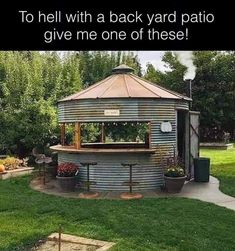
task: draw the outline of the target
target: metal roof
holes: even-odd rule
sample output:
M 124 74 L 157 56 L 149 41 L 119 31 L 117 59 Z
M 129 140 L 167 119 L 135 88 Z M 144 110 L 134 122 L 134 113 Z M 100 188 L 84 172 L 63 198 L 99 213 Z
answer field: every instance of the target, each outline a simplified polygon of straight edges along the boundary
M 101 98 L 99 99 L 112 98 L 147 98 L 170 99 L 175 99 L 179 100 L 182 99 L 190 101 L 191 99 L 178 93 L 168 90 L 161 86 L 157 85 L 137 76 L 132 73 L 133 69 L 125 65 L 121 65 L 113 69 L 113 74 L 106 78 L 92 85 L 86 89 L 65 98 L 59 101 L 68 101 L 84 99 L 94 99 Z

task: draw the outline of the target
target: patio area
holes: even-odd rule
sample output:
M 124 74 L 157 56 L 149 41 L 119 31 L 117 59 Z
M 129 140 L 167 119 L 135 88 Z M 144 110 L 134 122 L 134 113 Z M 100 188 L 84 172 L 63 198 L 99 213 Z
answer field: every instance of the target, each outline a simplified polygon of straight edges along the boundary
M 235 198 L 227 195 L 223 193 L 219 190 L 219 181 L 214 177 L 210 176 L 210 182 L 198 182 L 190 181 L 185 184 L 181 192 L 173 194 L 174 193 L 167 193 L 163 191 L 159 190 L 151 191 L 141 191 L 141 193 L 144 198 L 181 197 L 196 199 L 203 201 L 210 202 L 220 206 L 235 210 Z M 73 192 L 62 192 L 58 186 L 56 179 L 52 179 L 45 184 L 44 186 L 40 179 L 35 179 L 31 181 L 30 186 L 31 188 L 44 193 L 59 196 L 66 198 L 80 198 L 78 199 L 84 198 L 83 193 L 85 191 L 78 188 Z M 121 192 L 114 192 L 111 191 L 107 192 L 99 192 L 96 199 L 112 199 L 121 200 L 120 196 Z

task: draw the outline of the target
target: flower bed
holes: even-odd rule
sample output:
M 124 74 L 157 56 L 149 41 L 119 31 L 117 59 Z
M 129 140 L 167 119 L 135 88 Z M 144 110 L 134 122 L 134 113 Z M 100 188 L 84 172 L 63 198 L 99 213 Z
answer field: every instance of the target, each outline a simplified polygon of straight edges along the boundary
M 0 174 L 0 180 L 4 180 L 10 178 L 21 176 L 32 173 L 32 172 L 34 168 L 32 167 L 21 167 L 23 168 L 14 169 L 16 170 L 11 170 L 1 173 Z
M 31 173 L 33 169 L 33 168 L 27 166 L 27 163 L 28 159 L 20 159 L 13 157 L 6 156 L 6 158 L 0 159 L 0 180 L 3 179 L 20 176 Z

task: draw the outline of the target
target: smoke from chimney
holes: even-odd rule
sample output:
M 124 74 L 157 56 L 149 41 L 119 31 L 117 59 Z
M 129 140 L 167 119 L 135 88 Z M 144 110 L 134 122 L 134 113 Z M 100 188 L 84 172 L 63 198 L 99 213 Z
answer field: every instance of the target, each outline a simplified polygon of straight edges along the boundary
M 178 58 L 181 64 L 187 67 L 187 71 L 184 76 L 184 80 L 189 79 L 193 80 L 195 77 L 196 72 L 196 68 L 194 64 L 193 63 L 193 55 L 192 51 L 176 51 L 178 52 L 174 52 L 174 53 Z

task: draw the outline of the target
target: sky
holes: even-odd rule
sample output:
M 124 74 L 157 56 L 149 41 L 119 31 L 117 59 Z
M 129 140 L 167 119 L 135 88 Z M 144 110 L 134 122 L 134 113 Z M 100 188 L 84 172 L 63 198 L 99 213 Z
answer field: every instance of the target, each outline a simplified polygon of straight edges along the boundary
M 141 65 L 144 71 L 146 70 L 146 66 L 148 62 L 149 63 L 153 64 L 155 68 L 161 71 L 163 71 L 167 69 L 164 65 L 164 64 L 161 60 L 162 57 L 165 52 L 166 51 L 134 51 L 138 56 L 138 57 L 140 60 Z
M 164 71 L 168 70 L 169 72 L 169 68 L 163 63 L 161 59 L 165 52 L 166 51 L 137 51 L 133 53 L 137 54 L 141 64 L 143 71 L 144 74 L 145 72 L 147 63 L 151 63 L 155 68 L 156 69 L 164 72 Z M 193 52 L 191 51 L 173 51 L 180 63 L 188 68 L 184 75 L 184 79 L 194 79 L 195 77 L 196 72 L 196 68 L 194 64 L 193 63 Z

